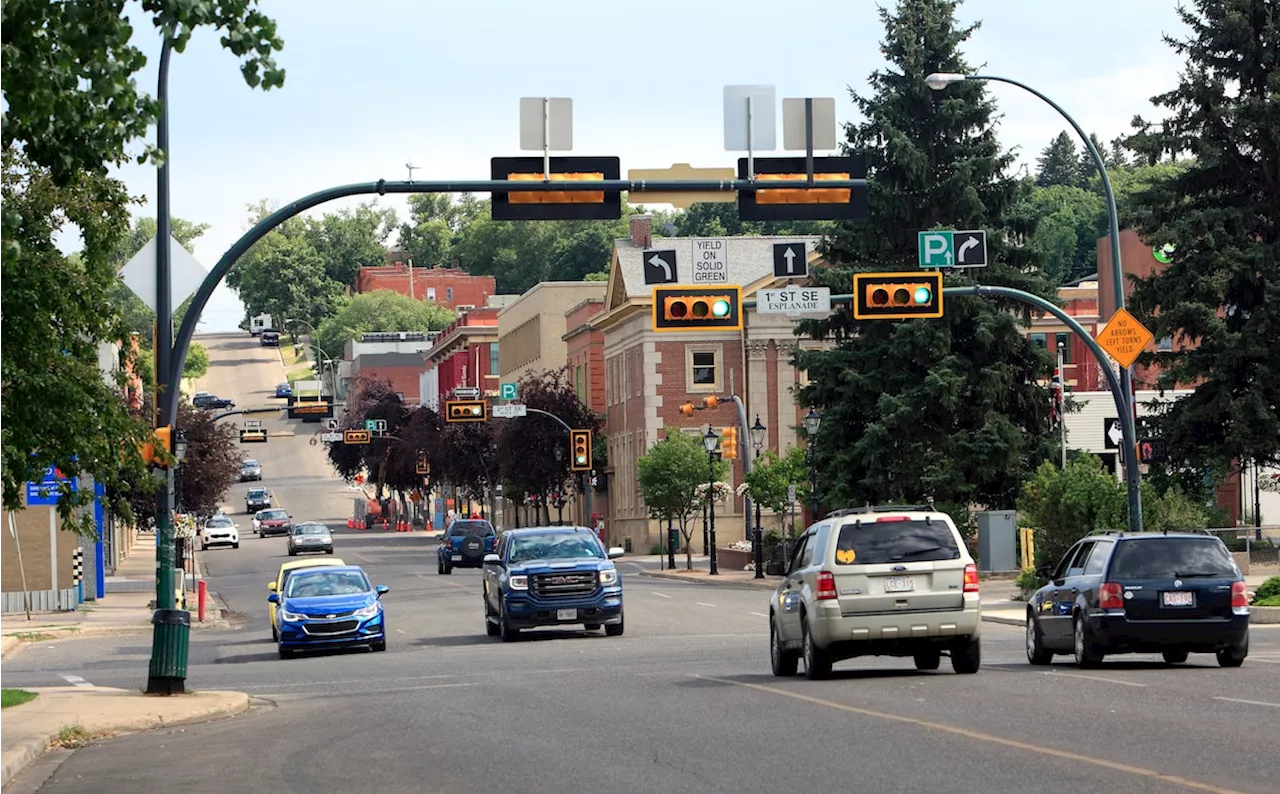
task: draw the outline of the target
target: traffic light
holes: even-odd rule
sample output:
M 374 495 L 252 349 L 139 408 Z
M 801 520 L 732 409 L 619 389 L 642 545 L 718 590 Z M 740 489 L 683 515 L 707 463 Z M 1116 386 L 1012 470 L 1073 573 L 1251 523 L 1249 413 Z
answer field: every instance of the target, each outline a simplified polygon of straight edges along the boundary
M 171 442 L 172 432 L 172 426 L 166 426 L 155 429 L 153 439 L 140 445 L 139 451 L 144 463 L 148 465 L 164 466 L 164 462 L 172 452 L 172 446 Z
M 425 457 L 419 457 L 416 463 L 415 473 L 419 475 L 430 475 L 431 470 L 429 460 Z
M 660 332 L 708 330 L 742 330 L 741 286 L 699 287 L 672 285 L 655 287 L 653 293 L 653 329 Z
M 482 422 L 487 421 L 487 403 L 483 400 L 448 400 L 446 404 L 445 422 Z
M 813 159 L 815 187 L 802 189 L 758 189 L 753 192 L 739 191 L 738 199 L 739 217 L 745 221 L 794 220 L 865 220 L 868 216 L 868 191 L 866 186 L 858 188 L 825 188 L 820 183 L 834 180 L 865 179 L 867 171 L 864 154 L 859 153 L 845 157 L 817 157 Z M 774 181 L 803 181 L 808 179 L 805 157 L 790 158 L 754 158 L 755 179 L 759 184 Z M 748 160 L 741 157 L 738 162 L 738 179 L 748 179 Z
M 572 454 L 570 470 L 575 471 L 589 471 L 592 467 L 592 430 L 571 430 L 571 450 Z
M 621 218 L 621 191 L 496 191 L 491 193 L 492 219 L 497 220 L 615 220 Z M 595 181 L 620 179 L 620 157 L 550 157 L 550 181 Z M 491 180 L 542 182 L 546 179 L 543 157 L 491 158 Z
M 698 408 L 691 402 L 685 403 L 680 405 L 678 410 L 685 416 L 692 416 L 695 410 L 710 409 L 715 409 L 718 405 L 721 399 L 714 395 L 708 395 L 702 398 L 702 408 Z
M 726 460 L 737 460 L 737 427 L 732 426 L 722 428 L 721 435 L 721 450 L 722 458 Z
M 855 318 L 860 320 L 889 319 L 936 318 L 943 317 L 943 277 L 940 271 L 921 271 L 920 272 L 860 273 L 854 275 L 853 310 Z

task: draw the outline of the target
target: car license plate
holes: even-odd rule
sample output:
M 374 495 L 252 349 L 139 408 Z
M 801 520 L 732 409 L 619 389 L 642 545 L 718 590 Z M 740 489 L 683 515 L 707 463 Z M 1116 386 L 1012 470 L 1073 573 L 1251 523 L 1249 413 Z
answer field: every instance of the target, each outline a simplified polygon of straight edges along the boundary
M 452 556 L 452 561 L 457 562 L 462 561 L 463 557 L 461 554 L 455 554 L 453 555 Z
M 886 593 L 903 592 L 914 591 L 914 583 L 912 578 L 908 576 L 898 576 L 896 577 L 889 577 L 884 580 L 884 589 Z
M 557 609 L 557 619 L 561 621 L 572 621 L 577 619 L 577 609 Z
M 1194 606 L 1194 594 L 1189 591 L 1175 591 L 1171 592 L 1162 592 L 1163 606 L 1174 607 Z

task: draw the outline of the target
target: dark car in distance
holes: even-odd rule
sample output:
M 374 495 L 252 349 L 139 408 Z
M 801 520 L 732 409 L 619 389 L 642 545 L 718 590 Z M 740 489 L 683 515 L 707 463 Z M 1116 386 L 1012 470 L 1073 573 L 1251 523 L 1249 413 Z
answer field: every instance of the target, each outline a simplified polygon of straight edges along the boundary
M 460 567 L 482 568 L 485 554 L 490 554 L 496 550 L 498 540 L 496 531 L 490 522 L 485 519 L 459 519 L 452 522 L 442 537 L 440 545 L 437 550 L 438 574 L 450 574 L 453 568 Z
M 214 409 L 233 408 L 236 403 L 231 399 L 219 397 L 213 394 L 207 393 L 201 393 L 193 396 L 192 403 L 194 407 L 202 409 Z
M 246 493 L 245 499 L 246 505 L 246 513 L 251 514 L 264 509 L 272 507 L 270 492 L 265 487 L 255 487 L 249 489 Z
M 1168 664 L 1183 664 L 1191 653 L 1213 653 L 1221 667 L 1240 667 L 1248 653 L 1250 612 L 1244 578 L 1221 539 L 1204 533 L 1129 533 L 1099 530 L 1075 543 L 1055 568 L 1039 568 L 1036 573 L 1049 581 L 1029 599 L 1026 620 L 1026 652 L 1030 664 L 1048 665 L 1055 654 L 1072 654 L 1079 668 L 1097 667 L 1107 655 L 1131 653 L 1160 653 Z
M 279 333 L 274 330 L 263 330 L 260 335 L 260 346 L 272 346 L 279 347 Z
M 288 398 L 293 396 L 293 392 L 291 384 L 287 383 L 279 383 L 275 388 L 274 397 L 279 398 Z
M 287 551 L 289 556 L 295 556 L 301 553 L 314 552 L 334 553 L 333 537 L 327 525 L 319 522 L 303 522 L 293 526 L 287 544 Z

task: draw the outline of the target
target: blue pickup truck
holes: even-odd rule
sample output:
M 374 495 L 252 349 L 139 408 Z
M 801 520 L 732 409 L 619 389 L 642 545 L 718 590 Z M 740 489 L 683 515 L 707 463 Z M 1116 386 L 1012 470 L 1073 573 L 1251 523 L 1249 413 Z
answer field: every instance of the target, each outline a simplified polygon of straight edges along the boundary
M 579 527 L 508 529 L 500 539 L 496 552 L 485 556 L 483 571 L 486 634 L 508 641 L 517 639 L 521 629 L 581 625 L 589 632 L 603 627 L 607 636 L 623 635 L 624 621 L 621 575 L 612 561 L 624 553 L 622 548 L 605 548 L 593 530 Z

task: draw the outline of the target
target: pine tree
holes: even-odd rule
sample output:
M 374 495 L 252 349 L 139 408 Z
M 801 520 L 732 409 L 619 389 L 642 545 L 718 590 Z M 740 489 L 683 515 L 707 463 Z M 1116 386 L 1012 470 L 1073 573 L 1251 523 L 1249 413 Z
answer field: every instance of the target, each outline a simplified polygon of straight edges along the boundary
M 1116 137 L 1111 142 L 1106 162 L 1109 171 L 1113 168 L 1123 168 L 1129 166 L 1129 161 L 1128 152 L 1125 146 L 1125 140 L 1121 137 Z
M 1280 460 L 1280 286 L 1280 92 L 1276 92 L 1276 75 L 1280 73 L 1280 5 L 1272 0 L 1194 0 L 1195 10 L 1179 10 L 1191 33 L 1187 40 L 1165 39 L 1187 61 L 1177 87 L 1152 101 L 1169 112 L 1160 125 L 1135 118 L 1136 133 L 1127 145 L 1153 163 L 1166 155 L 1190 155 L 1194 158 L 1185 169 L 1130 198 L 1133 220 L 1152 246 L 1176 245 L 1172 263 L 1162 272 L 1138 281 L 1131 302 L 1158 339 L 1173 336 L 1175 350 L 1145 355 L 1141 361 L 1162 366 L 1159 384 L 1163 390 L 1177 384 L 1197 384 L 1194 393 L 1172 403 L 1158 424 L 1178 464 L 1222 473 L 1244 461 L 1275 462 Z
M 1046 454 L 1050 400 L 1048 391 L 1034 382 L 1049 375 L 1049 358 L 1026 338 L 1024 305 L 968 296 L 946 299 L 943 319 L 904 321 L 855 321 L 846 307 L 824 320 L 802 323 L 801 332 L 837 343 L 830 350 L 802 353 L 799 358 L 811 381 L 801 394 L 803 404 L 819 406 L 825 414 L 817 442 L 822 500 L 829 505 L 932 498 L 939 503 L 1012 505 L 1019 486 Z M 1012 228 L 1001 218 L 1026 187 L 1005 173 L 1014 159 L 1000 147 L 994 132 L 995 107 L 980 82 L 962 82 L 936 94 L 923 83 L 929 72 L 968 72 L 957 50 L 977 26 L 959 29 L 953 16 L 957 3 L 940 0 L 900 0 L 894 12 L 881 11 L 887 34 L 881 48 L 891 68 L 871 74 L 869 95 L 852 95 L 865 120 L 850 127 L 847 148 L 866 152 L 870 171 L 870 221 L 841 225 L 825 244 L 825 255 L 837 266 L 820 278 L 837 292 L 848 292 L 852 271 L 917 270 L 917 231 L 943 227 L 988 230 L 989 266 L 971 274 L 983 282 L 1045 292 L 1034 257 L 1030 248 L 1010 245 L 1005 238 L 1030 231 Z M 968 283 L 968 274 L 948 279 L 953 284 Z
M 1070 186 L 1078 186 L 1081 182 L 1078 155 L 1074 141 L 1067 131 L 1063 131 L 1043 150 L 1037 161 L 1038 170 L 1036 181 L 1037 186 L 1046 187 L 1055 185 Z
M 1091 155 L 1086 147 L 1082 147 L 1078 164 L 1078 184 L 1083 186 L 1089 184 L 1090 180 L 1098 176 L 1098 170 Z M 1089 140 L 1101 157 L 1105 167 L 1109 170 L 1116 165 L 1111 158 L 1108 148 L 1095 133 L 1089 133 Z

